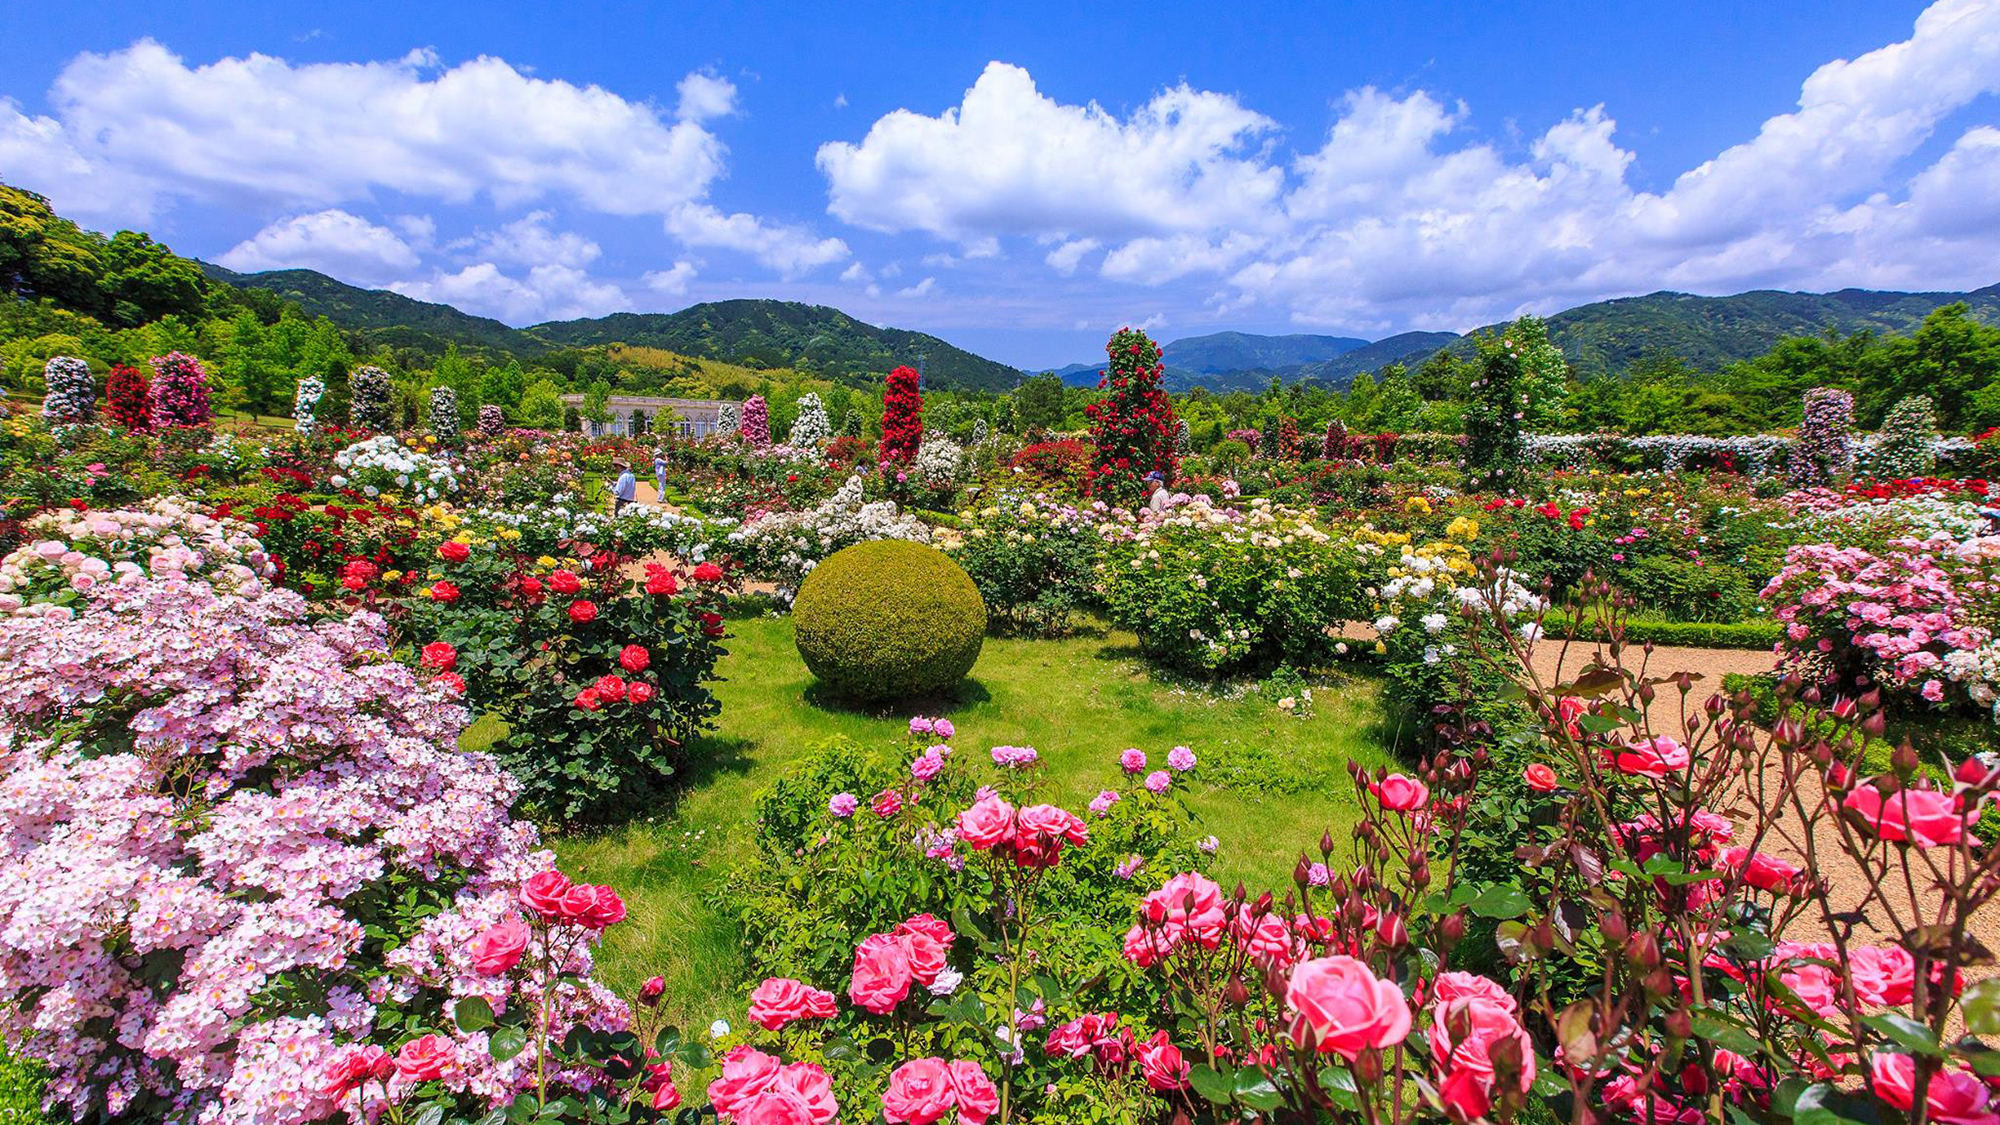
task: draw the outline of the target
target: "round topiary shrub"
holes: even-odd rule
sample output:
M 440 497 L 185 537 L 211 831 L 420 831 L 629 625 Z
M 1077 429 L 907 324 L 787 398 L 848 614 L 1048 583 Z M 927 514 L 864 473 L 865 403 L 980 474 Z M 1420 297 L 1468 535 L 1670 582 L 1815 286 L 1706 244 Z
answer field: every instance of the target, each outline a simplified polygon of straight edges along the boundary
M 939 694 L 958 684 L 971 669 L 980 652 L 987 623 L 987 610 L 974 583 L 964 570 L 943 553 L 927 545 L 899 540 L 878 540 L 853 545 L 828 557 L 803 581 L 793 606 L 797 646 L 809 669 L 830 689 L 842 697 L 865 702 L 888 702 Z

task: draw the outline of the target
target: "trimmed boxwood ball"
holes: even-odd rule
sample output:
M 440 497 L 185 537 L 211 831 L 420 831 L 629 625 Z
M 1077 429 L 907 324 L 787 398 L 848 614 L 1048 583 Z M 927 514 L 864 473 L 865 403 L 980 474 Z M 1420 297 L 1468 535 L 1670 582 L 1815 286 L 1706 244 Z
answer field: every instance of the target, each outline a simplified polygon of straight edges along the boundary
M 942 552 L 923 544 L 900 540 L 879 540 L 852 545 L 823 560 L 805 579 L 793 604 L 796 644 L 808 667 L 833 693 L 862 702 L 889 702 L 941 694 L 958 684 L 970 671 L 980 653 L 988 615 L 979 591 L 965 571 Z

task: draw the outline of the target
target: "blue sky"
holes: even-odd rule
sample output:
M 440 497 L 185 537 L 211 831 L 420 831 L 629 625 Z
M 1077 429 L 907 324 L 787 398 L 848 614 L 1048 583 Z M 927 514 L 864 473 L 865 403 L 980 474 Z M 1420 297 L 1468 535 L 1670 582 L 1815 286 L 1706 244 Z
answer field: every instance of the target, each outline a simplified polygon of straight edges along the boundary
M 833 304 L 872 322 L 920 328 L 1023 367 L 1088 360 L 1112 327 L 1144 323 L 1165 339 L 1228 328 L 1379 336 L 1412 328 L 1460 330 L 1516 314 L 1667 287 L 1714 294 L 1753 288 L 1962 288 L 1993 284 L 2000 231 L 2000 0 L 1857 0 L 1749 5 L 1688 0 L 1669 4 L 608 5 L 31 5 L 10 13 L 0 49 L 0 179 L 37 190 L 89 225 L 149 229 L 183 252 L 247 269 L 302 265 L 519 323 L 766 295 Z

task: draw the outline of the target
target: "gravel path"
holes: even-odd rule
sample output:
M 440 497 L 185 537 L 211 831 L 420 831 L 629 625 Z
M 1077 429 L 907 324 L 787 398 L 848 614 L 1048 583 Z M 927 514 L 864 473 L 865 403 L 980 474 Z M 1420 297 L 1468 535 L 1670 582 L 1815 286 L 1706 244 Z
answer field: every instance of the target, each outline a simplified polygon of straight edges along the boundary
M 1627 660 L 1644 659 L 1648 676 L 1663 676 L 1683 672 L 1698 677 L 1684 704 L 1695 712 L 1710 695 L 1723 690 L 1723 677 L 1733 674 L 1759 674 L 1773 670 L 1774 658 L 1769 651 L 1656 646 L 1649 655 L 1628 648 Z M 1868 889 L 1870 874 L 1841 848 L 1838 830 L 1830 819 L 1823 819 L 1814 832 L 1815 873 L 1826 878 L 1834 908 L 1843 912 L 1858 907 Z M 1596 646 L 1585 642 L 1568 646 L 1544 641 L 1530 653 L 1535 672 L 1547 682 L 1574 677 L 1589 661 Z M 1646 713 L 1652 732 L 1680 737 L 1686 733 L 1681 694 L 1670 686 L 1660 690 Z M 1783 830 L 1774 830 L 1758 848 L 1805 867 L 1805 844 L 1795 817 L 1787 817 Z M 2000 910 L 1988 909 L 1973 918 L 1972 934 L 1990 949 L 2000 950 Z M 1870 907 L 1867 921 L 1856 928 L 1857 939 L 1882 943 L 1893 939 L 1879 903 Z M 1794 921 L 1785 936 L 1798 941 L 1826 940 L 1823 923 L 1815 916 Z M 1824 795 L 1815 771 L 1808 771 L 1799 792 L 1808 808 L 1815 807 Z M 1895 876 L 1891 896 L 1897 902 L 1909 901 L 1901 876 Z M 1752 785 L 1741 799 L 1746 805 L 1755 802 L 1762 786 Z M 1749 823 L 1745 808 L 1732 811 L 1740 826 Z M 1972 977 L 1989 975 L 1992 970 L 1971 972 Z M 1768 787 L 1775 793 L 1775 778 Z

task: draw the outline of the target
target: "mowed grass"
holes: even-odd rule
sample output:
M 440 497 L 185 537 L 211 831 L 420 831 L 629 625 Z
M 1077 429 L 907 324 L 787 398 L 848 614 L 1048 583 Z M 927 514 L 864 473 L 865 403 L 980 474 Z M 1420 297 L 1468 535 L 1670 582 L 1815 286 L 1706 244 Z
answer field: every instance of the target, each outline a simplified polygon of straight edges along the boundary
M 1173 745 L 1188 745 L 1201 757 L 1187 793 L 1204 831 L 1219 837 L 1218 878 L 1256 888 L 1287 886 L 1299 854 L 1327 831 L 1347 836 L 1355 815 L 1346 761 L 1384 764 L 1375 682 L 1350 677 L 1316 685 L 1314 714 L 1303 718 L 1284 714 L 1266 692 L 1177 685 L 1157 680 L 1132 650 L 1133 637 L 1113 631 L 1058 640 L 988 639 L 966 689 L 924 712 L 950 716 L 958 731 L 954 745 L 981 755 L 994 745 L 1033 745 L 1044 757 L 1054 799 L 1078 810 L 1100 789 L 1116 783 L 1118 752 L 1137 745 L 1159 763 Z M 753 798 L 809 746 L 838 734 L 876 745 L 905 737 L 908 711 L 872 715 L 823 702 L 795 649 L 789 617 L 760 617 L 732 621 L 718 692 L 723 708 L 718 731 L 696 743 L 679 799 L 612 830 L 554 840 L 563 867 L 572 877 L 616 886 L 627 898 L 628 921 L 610 930 L 599 961 L 605 979 L 624 992 L 656 973 L 667 980 L 666 1007 L 684 1027 L 736 1013 L 743 936 L 723 909 L 732 868 L 754 848 Z M 498 732 L 483 723 L 467 734 L 474 744 Z

